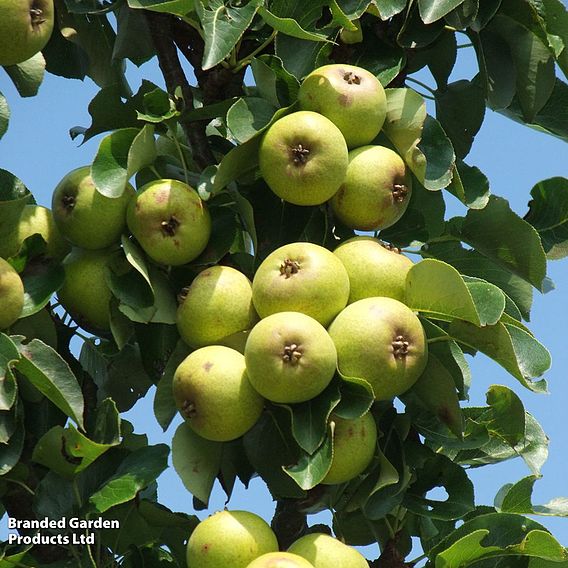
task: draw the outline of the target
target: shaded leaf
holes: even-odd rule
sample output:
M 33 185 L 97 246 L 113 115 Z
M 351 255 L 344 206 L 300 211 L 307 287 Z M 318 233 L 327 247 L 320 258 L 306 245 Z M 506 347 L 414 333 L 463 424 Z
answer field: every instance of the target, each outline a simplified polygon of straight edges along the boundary
M 422 20 L 427 24 L 437 21 L 461 4 L 462 4 L 464 0 L 419 0 L 418 3 Z
M 228 111 L 226 116 L 227 126 L 234 138 L 241 144 L 246 142 L 252 138 L 270 122 L 276 109 L 273 105 L 262 98 L 254 97 L 245 97 L 237 100 Z
M 45 69 L 45 60 L 41 51 L 26 61 L 17 65 L 3 67 L 14 84 L 21 97 L 32 97 L 37 94 L 43 81 Z
M 10 110 L 6 99 L 0 91 L 0 140 L 6 132 L 8 128 L 10 115 Z
M 284 67 L 281 59 L 274 55 L 262 55 L 252 60 L 251 67 L 255 82 L 261 96 L 275 107 L 282 107 L 290 105 L 296 100 L 299 87 L 299 81 L 291 74 Z

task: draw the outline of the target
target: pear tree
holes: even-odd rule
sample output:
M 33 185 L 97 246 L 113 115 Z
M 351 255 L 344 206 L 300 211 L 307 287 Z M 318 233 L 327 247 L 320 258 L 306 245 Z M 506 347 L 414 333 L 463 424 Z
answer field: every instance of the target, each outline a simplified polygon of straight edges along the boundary
M 537 338 L 532 323 L 541 309 L 533 294 L 551 291 L 550 266 L 568 257 L 568 178 L 556 176 L 517 189 L 525 210 L 518 212 L 474 163 L 470 152 L 490 110 L 562 142 L 568 142 L 568 10 L 561 0 L 107 0 L 0 0 L 0 64 L 12 95 L 0 95 L 0 504 L 12 528 L 0 551 L 0 565 L 45 568 L 336 568 L 567 568 L 568 553 L 550 518 L 568 516 L 565 496 L 541 505 L 533 494 L 548 454 L 549 438 L 519 393 L 545 394 L 553 355 Z M 88 124 L 53 124 L 92 151 L 91 160 L 78 159 L 72 171 L 59 171 L 58 148 L 44 148 L 58 179 L 44 196 L 27 188 L 34 169 L 9 172 L 2 163 L 15 97 L 26 97 L 37 113 L 45 113 L 44 80 L 63 90 L 80 78 L 98 87 L 85 113 Z M 476 497 L 474 470 L 518 458 L 530 473 L 503 486 L 489 503 Z M 483 355 L 511 379 L 508 386 L 493 384 L 483 393 L 472 359 Z M 259 484 L 271 494 L 261 515 L 234 503 L 254 501 Z M 143 423 L 131 423 L 130 410 L 144 404 L 152 406 Z M 175 475 L 175 501 L 165 503 L 163 490 Z M 164 443 L 148 442 L 155 422 L 163 432 Z M 9 148 L 27 155 L 29 141 L 22 139 Z M 474 66 L 460 67 L 465 52 Z M 214 505 L 221 493 L 226 510 Z

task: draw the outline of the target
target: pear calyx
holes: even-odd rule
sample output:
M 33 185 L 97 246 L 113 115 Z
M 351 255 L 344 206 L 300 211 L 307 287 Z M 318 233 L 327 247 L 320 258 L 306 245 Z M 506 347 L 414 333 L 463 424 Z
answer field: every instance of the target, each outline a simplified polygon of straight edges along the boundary
M 300 266 L 298 262 L 290 259 L 286 259 L 280 266 L 280 274 L 284 276 L 286 279 L 290 278 L 293 274 L 297 274 L 300 270 Z
M 285 346 L 282 355 L 282 360 L 286 363 L 292 364 L 293 365 L 297 365 L 303 354 L 302 350 L 300 348 L 297 344 L 293 343 Z

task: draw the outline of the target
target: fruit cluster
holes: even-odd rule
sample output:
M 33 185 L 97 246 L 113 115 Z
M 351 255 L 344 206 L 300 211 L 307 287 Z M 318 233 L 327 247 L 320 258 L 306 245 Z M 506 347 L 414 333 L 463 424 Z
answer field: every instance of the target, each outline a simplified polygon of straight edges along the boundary
M 314 533 L 303 536 L 294 542 L 286 552 L 279 552 L 277 539 L 271 528 L 263 519 L 252 513 L 244 511 L 223 511 L 214 514 L 199 524 L 190 537 L 187 548 L 187 564 L 192 568 L 218 568 L 222 566 L 237 568 L 332 568 L 339 566 L 353 568 L 367 568 L 368 564 L 364 557 L 353 548 L 326 534 Z
M 259 153 L 259 166 L 265 181 L 276 195 L 289 202 L 298 205 L 318 205 L 329 201 L 336 218 L 348 228 L 365 231 L 375 231 L 389 227 L 398 221 L 407 209 L 411 194 L 411 177 L 402 158 L 394 151 L 384 146 L 371 144 L 379 134 L 386 119 L 387 101 L 383 87 L 374 75 L 362 68 L 343 64 L 334 64 L 317 68 L 305 78 L 300 88 L 298 98 L 301 110 L 281 118 L 269 128 L 262 140 Z

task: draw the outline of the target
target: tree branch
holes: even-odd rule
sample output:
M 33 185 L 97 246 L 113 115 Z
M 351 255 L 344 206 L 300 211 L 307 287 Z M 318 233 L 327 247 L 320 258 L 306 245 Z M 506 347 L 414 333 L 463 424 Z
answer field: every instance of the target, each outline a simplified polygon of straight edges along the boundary
M 159 65 L 164 77 L 168 92 L 173 95 L 179 86 L 185 103 L 186 108 L 193 108 L 193 94 L 182 67 L 178 55 L 176 45 L 173 38 L 173 33 L 175 18 L 171 15 L 147 11 L 146 16 L 153 41 L 157 52 Z M 181 124 L 193 152 L 193 158 L 198 167 L 202 169 L 217 162 L 209 145 L 206 134 L 206 122 L 202 121 L 196 122 L 190 122 L 181 120 Z
M 277 500 L 276 510 L 271 525 L 277 537 L 281 550 L 287 550 L 292 543 L 306 533 L 308 527 L 305 513 L 298 512 L 298 500 L 290 499 Z

